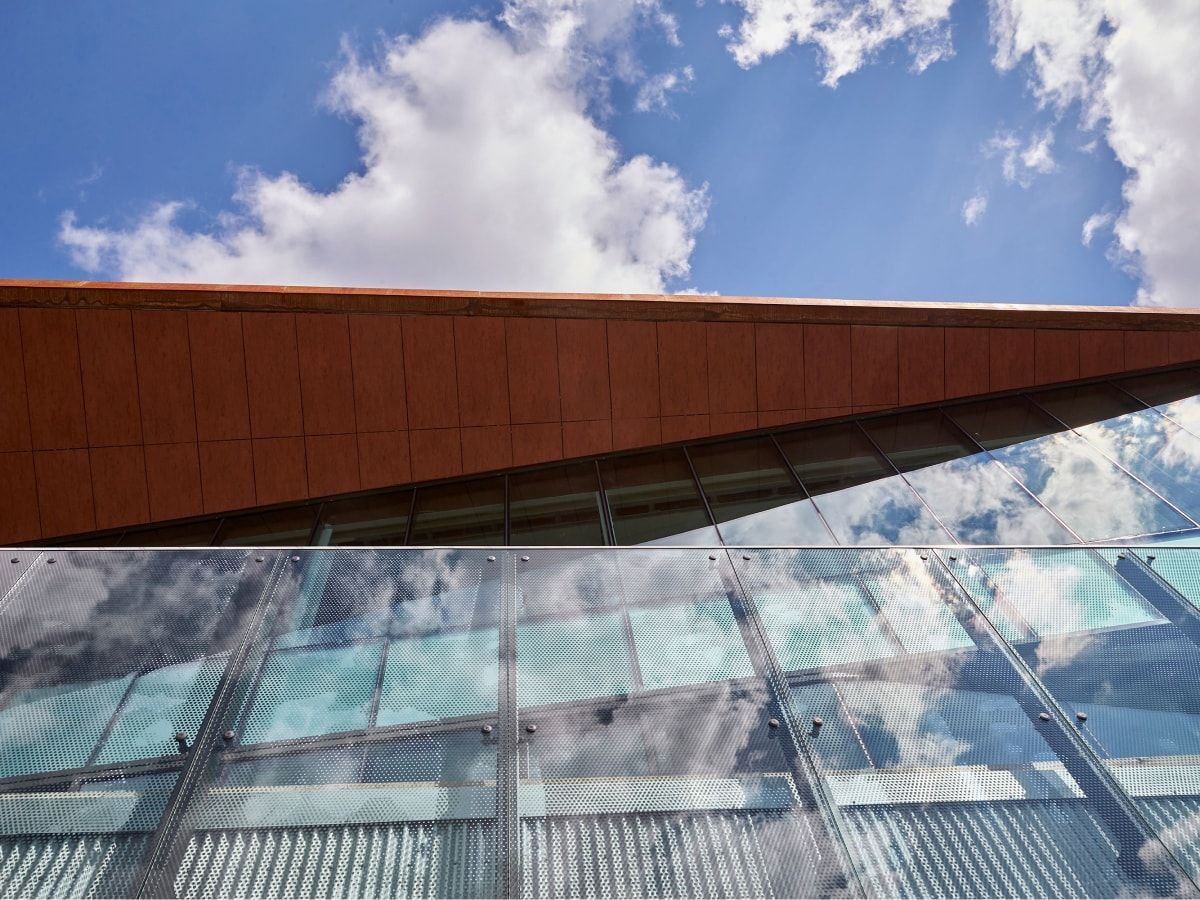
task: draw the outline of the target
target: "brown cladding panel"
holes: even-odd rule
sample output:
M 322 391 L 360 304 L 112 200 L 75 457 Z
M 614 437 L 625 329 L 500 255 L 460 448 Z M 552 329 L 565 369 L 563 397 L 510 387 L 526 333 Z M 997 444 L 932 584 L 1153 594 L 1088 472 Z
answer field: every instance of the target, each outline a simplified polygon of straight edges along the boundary
M 710 416 L 710 433 L 714 435 L 729 434 L 742 431 L 752 430 L 758 427 L 757 421 L 758 415 L 754 412 L 745 412 L 741 413 L 715 413 Z
M 804 325 L 795 324 L 762 323 L 754 325 L 758 410 L 802 409 L 805 405 Z
M 613 419 L 613 449 L 618 450 L 655 445 L 662 442 L 661 431 L 661 421 L 657 416 L 647 418 L 621 419 Z
M 892 326 L 853 325 L 851 329 L 852 403 L 856 405 L 898 405 L 898 343 L 897 328 Z
M 556 327 L 558 350 L 558 366 L 562 416 L 562 421 L 576 421 L 608 418 L 611 414 L 608 369 L 608 347 L 605 321 L 557 320 Z M 519 455 L 516 434 L 514 429 L 514 459 Z M 547 428 L 527 432 L 549 434 Z M 544 447 L 535 441 L 530 446 Z
M 1 309 L 0 314 L 0 452 L 31 449 L 27 399 L 20 331 L 19 314 L 16 309 Z
M 757 407 L 755 351 L 755 326 L 751 323 L 705 323 L 705 330 L 707 345 L 709 407 L 712 413 L 752 413 Z
M 1026 387 L 1035 382 L 1036 360 L 1036 338 L 1034 329 L 1004 329 L 992 329 L 989 336 L 990 346 L 990 388 L 995 391 Z
M 167 443 L 196 440 L 196 425 L 187 316 L 173 312 L 136 310 L 132 317 L 142 431 L 145 443 Z
M 1041 384 L 1072 380 L 1079 378 L 1079 365 L 1080 349 L 1078 332 L 1063 330 L 1038 329 L 1035 334 L 1035 382 Z
M 1080 377 L 1091 377 L 1125 371 L 1123 332 L 1117 331 L 1083 330 L 1078 333 L 1080 356 Z
M 990 390 L 990 373 L 989 369 L 990 349 L 990 329 L 947 327 L 945 331 L 945 387 L 947 399 L 986 393 Z
M 409 457 L 409 436 L 407 431 L 385 431 L 358 434 L 358 445 L 361 488 L 368 489 L 406 483 L 412 479 Z
M 1125 368 L 1131 370 L 1148 368 L 1167 364 L 1170 357 L 1168 335 L 1165 333 L 1125 331 Z
M 413 481 L 430 480 L 462 474 L 461 437 L 459 428 L 413 430 L 409 435 L 410 456 Z
M 235 313 L 189 312 L 187 316 L 192 380 L 194 389 L 197 437 L 200 441 L 250 439 L 250 422 L 242 321 L 242 315 Z
M 357 491 L 360 487 L 359 464 L 356 438 L 354 434 L 309 436 L 305 438 L 308 492 L 310 496 L 324 496 Z
M 536 424 L 514 425 L 512 431 L 513 457 L 513 466 L 520 466 L 563 459 L 562 442 L 562 427 L 557 423 L 551 424 Z
M 462 426 L 503 425 L 509 423 L 509 397 L 504 323 L 502 319 L 477 317 L 454 317 L 455 349 L 456 354 L 460 421 Z
M 13 452 L 0 452 L 0 497 L 5 498 L 0 510 L 0 544 L 8 544 L 37 539 L 41 534 L 37 496 L 37 484 L 32 453 L 27 451 Z
M 510 414 L 513 423 L 555 422 L 560 420 L 559 380 L 556 324 L 554 319 L 525 319 L 512 318 L 501 320 L 504 324 Z
M 849 405 L 852 401 L 851 384 L 851 325 L 805 325 L 804 362 L 806 407 L 812 409 Z
M 256 506 L 252 445 L 250 440 L 232 440 L 228 441 L 200 442 L 199 447 L 199 458 L 204 512 L 209 513 Z
M 1200 331 L 1194 332 L 1174 332 L 1169 335 L 1169 357 L 1172 364 L 1200 360 Z
M 662 443 L 667 443 L 703 437 L 712 434 L 710 415 L 684 415 L 682 416 L 664 416 L 661 420 Z
M 143 445 L 93 448 L 90 452 L 90 464 L 95 510 L 96 528 L 106 529 L 146 522 L 149 517 L 148 496 Z
M 349 328 L 346 315 L 298 314 L 295 320 L 304 428 L 305 434 L 352 434 L 356 429 L 354 384 L 352 370 Z
M 257 504 L 266 505 L 301 499 L 308 496 L 306 468 L 305 441 L 303 437 L 285 437 L 281 438 L 254 439 L 252 448 Z
M 898 405 L 912 405 L 940 401 L 946 397 L 945 366 L 945 329 L 940 327 L 919 327 L 903 326 L 898 329 L 898 368 L 899 372 Z
M 35 452 L 34 457 L 42 536 L 49 537 L 96 530 L 89 456 L 86 448 Z
M 199 515 L 204 511 L 203 507 L 200 470 L 196 443 L 146 445 L 145 453 L 150 519 L 155 521 Z
M 126 310 L 91 310 L 78 310 L 76 316 L 89 446 L 93 447 L 110 446 L 129 446 L 142 443 L 141 417 L 138 396 L 138 379 L 135 359 L 131 314 Z
M 403 334 L 405 380 L 409 426 L 413 429 L 442 428 L 457 428 L 459 424 L 458 391 L 456 373 L 453 318 L 412 317 L 404 319 Z
M 404 365 L 402 317 L 383 315 L 357 315 L 348 317 L 354 386 L 356 422 L 359 430 L 365 432 L 406 430 L 408 422 Z
M 567 458 L 585 456 L 612 451 L 612 422 L 608 419 L 601 420 L 577 421 L 563 423 L 562 430 L 563 456 Z
M 709 395 L 705 324 L 700 322 L 661 322 L 657 326 L 660 402 L 661 416 L 696 415 L 708 413 Z
M 243 317 L 243 338 L 245 346 L 246 370 L 252 436 L 257 439 L 297 436 L 303 434 L 303 420 L 295 318 L 292 314 L 246 313 Z
M 651 322 L 608 321 L 607 327 L 608 364 L 612 388 L 612 419 L 650 418 L 659 416 L 659 396 L 658 341 L 656 324 Z
M 462 458 L 463 473 L 479 472 L 505 468 L 512 465 L 512 445 L 511 428 L 507 425 L 464 427 L 461 431 Z
M 71 310 L 43 309 L 21 309 L 20 322 L 32 442 L 33 449 L 59 449 L 87 447 L 87 439 L 81 374 L 78 352 L 75 312 Z

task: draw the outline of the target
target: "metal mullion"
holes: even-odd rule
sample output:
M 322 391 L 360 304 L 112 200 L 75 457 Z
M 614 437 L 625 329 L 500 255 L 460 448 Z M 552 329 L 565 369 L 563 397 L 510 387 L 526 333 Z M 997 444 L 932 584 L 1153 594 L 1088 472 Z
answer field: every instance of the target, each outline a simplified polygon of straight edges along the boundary
M 1088 543 L 1078 534 L 1053 510 L 1039 498 L 1006 466 L 953 419 L 943 408 L 939 406 L 938 411 L 943 419 L 958 433 L 964 436 L 968 442 L 978 448 L 978 452 L 984 454 L 988 460 L 994 463 L 1040 508 L 1047 513 L 1080 544 L 1084 545 Z
M 410 489 L 410 503 L 409 512 L 406 524 L 405 533 L 401 542 L 404 546 L 411 546 L 411 539 L 416 509 L 417 488 Z
M 689 454 L 687 445 L 681 445 L 679 449 L 681 450 L 693 479 L 695 486 L 698 491 L 711 526 L 716 530 L 721 545 L 725 547 L 725 541 L 718 526 L 702 482 L 699 477 Z
M 602 530 L 606 544 L 610 546 L 617 545 L 615 525 L 612 519 L 612 515 L 600 467 L 600 461 L 598 457 L 593 464 L 596 481 L 598 501 L 598 510 L 600 515 Z
M 500 552 L 496 555 L 501 566 L 498 664 L 498 725 L 496 775 L 497 856 L 496 893 L 498 897 L 519 897 L 521 893 L 520 824 L 519 795 L 520 773 L 520 739 L 517 689 L 516 652 L 516 553 Z
M 1184 893 L 1200 892 L 1200 887 L 1191 877 L 1186 867 L 1169 849 L 1108 768 L 1069 720 L 1056 698 L 1021 655 L 1001 634 L 954 572 L 940 557 L 935 555 L 936 562 L 928 565 L 929 570 L 940 567 L 956 590 L 956 599 L 945 606 L 978 645 L 990 646 L 990 652 L 999 653 L 1008 663 L 1014 677 L 1032 696 L 1036 704 L 1023 703 L 1021 696 L 1013 697 L 1029 718 L 1032 727 L 1046 742 L 1084 792 L 1086 799 L 1117 820 L 1119 825 L 1112 830 L 1118 849 L 1117 865 L 1135 878 L 1144 877 L 1145 860 L 1143 847 L 1133 848 L 1123 845 L 1121 819 L 1133 832 L 1142 834 L 1175 864 L 1175 875 L 1191 890 Z M 1038 726 L 1042 723 L 1050 724 L 1050 728 Z M 1087 552 L 1081 548 L 1069 552 Z
M 33 791 L 49 786 L 66 784 L 77 785 L 81 782 L 122 778 L 176 771 L 179 767 L 178 753 L 167 756 L 159 756 L 146 759 L 112 763 L 0 778 L 0 791 L 7 793 Z
M 322 525 L 322 515 L 326 506 L 329 505 L 325 500 L 314 504 L 307 504 L 314 509 L 314 520 L 305 546 L 317 546 L 317 537 L 319 536 Z
M 958 537 L 937 514 L 925 499 L 893 461 L 890 457 L 879 445 L 869 432 L 863 427 L 860 420 L 854 420 L 853 424 L 864 437 L 885 467 L 891 467 L 895 477 L 899 477 L 902 482 L 948 537 L 957 543 Z
M 1200 611 L 1148 563 L 1137 554 L 1122 548 L 1117 563 L 1110 567 L 1161 615 L 1184 634 L 1200 653 Z
M 122 713 L 130 698 L 139 679 L 148 669 L 144 666 L 137 670 L 123 694 L 96 742 L 85 763 L 83 768 L 93 766 L 116 725 L 117 720 Z
M 1176 505 L 1172 501 L 1148 484 L 1090 440 L 1084 435 L 1036 402 L 1031 394 L 1020 395 L 1039 410 L 1061 425 L 1078 438 L 1087 446 L 1129 477 L 1136 483 L 1176 512 L 1186 521 L 1195 526 L 1200 524 Z
M 383 685 L 391 642 L 385 634 L 382 644 L 379 663 L 377 669 L 374 689 L 367 717 L 367 728 L 375 727 L 382 698 Z
M 782 461 L 785 469 L 793 482 L 799 489 L 803 497 L 808 500 L 832 539 L 835 546 L 842 544 L 828 522 L 823 512 L 797 473 L 776 439 L 775 433 L 771 432 L 766 435 L 772 445 Z
M 131 884 L 131 897 L 161 897 L 165 892 L 156 888 L 174 867 L 177 839 L 183 816 L 217 747 L 217 731 L 227 714 L 245 665 L 273 606 L 274 594 L 288 556 L 280 551 L 272 558 L 266 553 L 261 557 L 251 557 L 252 550 L 247 553 L 247 563 L 261 559 L 261 569 L 256 573 L 243 572 L 244 581 L 238 587 L 253 603 L 251 616 L 217 686 L 158 823 L 149 841 L 149 847 Z
M 1200 433 L 1194 430 L 1159 408 L 1160 404 L 1151 405 L 1114 381 L 1110 381 L 1106 383 L 1130 397 L 1134 401 L 1163 418 L 1193 437 L 1200 437 Z M 1189 371 L 1187 368 L 1179 371 Z
M 789 739 L 793 753 L 785 753 L 790 759 L 795 790 L 818 812 L 828 831 L 835 854 L 844 872 L 851 891 L 858 896 L 871 896 L 866 887 L 865 873 L 861 872 L 850 849 L 847 836 L 850 832 L 819 773 L 819 769 L 806 740 L 801 736 L 799 719 L 791 701 L 790 688 L 750 594 L 743 582 L 730 550 L 724 549 L 728 575 L 722 572 L 728 596 L 756 673 L 763 683 L 774 706 L 780 710 L 784 733 Z
M 502 474 L 504 486 L 503 515 L 503 539 L 505 547 L 511 545 L 511 504 L 510 481 L 511 476 L 507 473 Z
M 3 613 L 8 604 L 30 578 L 31 574 L 47 551 L 39 549 L 33 551 L 33 558 L 14 582 L 7 592 L 0 596 L 0 613 Z

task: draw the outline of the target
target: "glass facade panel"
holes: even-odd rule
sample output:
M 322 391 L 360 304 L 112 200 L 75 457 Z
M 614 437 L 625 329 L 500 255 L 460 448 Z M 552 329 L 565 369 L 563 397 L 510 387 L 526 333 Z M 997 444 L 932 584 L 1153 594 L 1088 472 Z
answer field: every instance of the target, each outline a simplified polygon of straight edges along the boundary
M 911 551 L 799 553 L 792 551 L 764 551 L 739 564 L 740 576 L 770 631 L 782 608 L 799 618 L 812 619 L 809 610 L 826 608 L 830 589 L 850 597 L 852 585 L 872 584 L 888 599 L 902 598 L 905 624 L 911 635 L 942 635 L 908 648 L 884 608 L 859 600 L 855 619 L 844 619 L 795 639 L 798 647 L 820 646 L 822 670 L 787 676 L 796 720 L 807 724 L 807 738 L 868 895 L 885 897 L 1118 895 L 1186 890 L 1187 879 L 1167 867 L 1141 863 L 1161 850 L 1137 817 L 1116 801 L 1097 767 L 1075 741 L 1065 721 L 1043 714 L 1043 704 L 979 615 L 963 602 L 952 578 Z
M 1119 537 L 1123 534 L 1144 534 L 1176 530 L 1194 525 L 1083 440 L 1021 397 L 951 407 L 950 415 L 1082 539 L 1092 541 Z
M 306 544 L 309 540 L 316 518 L 316 509 L 312 507 L 293 507 L 281 509 L 250 513 L 225 519 L 217 533 L 213 543 L 219 546 L 294 546 Z
M 1008 475 L 995 459 L 972 444 L 936 410 L 865 421 L 864 428 L 887 455 L 958 542 L 970 544 L 1050 544 L 1071 543 L 1076 539 Z
M 630 545 L 643 544 L 718 545 L 718 534 L 710 523 L 686 457 L 681 449 L 670 449 L 602 460 L 601 472 L 617 543 Z
M 1180 371 L 1147 375 L 1117 381 L 1116 385 L 1145 403 L 1156 408 L 1173 421 L 1194 434 L 1200 435 L 1200 370 L 1189 369 Z
M 509 477 L 510 542 L 521 545 L 602 545 L 606 542 L 602 524 L 602 503 L 595 464 L 589 462 L 514 474 Z
M 418 489 L 416 493 L 411 529 L 408 543 L 419 546 L 496 546 L 505 544 L 505 484 L 502 476 L 470 481 L 437 485 Z
M 973 550 L 955 564 L 961 568 L 978 562 L 988 573 L 992 584 L 969 586 L 987 612 L 988 589 L 1002 593 L 1018 608 L 1037 610 L 1042 624 L 1035 638 L 1017 643 L 1016 650 L 1073 724 L 1076 732 L 1177 858 L 1184 862 L 1193 876 L 1200 874 L 1200 833 L 1195 826 L 1200 809 L 1200 786 L 1193 782 L 1194 761 L 1200 757 L 1200 708 L 1196 684 L 1200 684 L 1200 622 L 1193 607 L 1165 588 L 1135 553 L 1102 550 L 1106 563 L 1097 555 L 1049 550 L 989 551 L 983 559 Z M 1163 547 L 1155 555 L 1195 553 Z M 1156 855 L 1149 849 L 1143 857 L 1151 860 Z
M 689 454 L 724 542 L 731 545 L 768 544 L 826 545 L 834 542 L 831 535 L 810 501 L 806 499 L 785 466 L 779 451 L 767 436 L 713 444 L 700 445 L 690 449 Z
M 209 519 L 175 525 L 126 531 L 114 544 L 126 547 L 175 547 L 194 546 L 199 547 L 211 545 L 220 520 Z
M 517 670 L 523 674 L 531 662 L 546 679 L 518 681 L 518 703 L 522 707 L 517 795 L 522 896 L 822 896 L 843 894 L 849 886 L 788 732 L 775 727 L 783 710 L 751 661 L 739 603 L 727 593 L 720 563 L 702 552 L 624 552 L 612 556 L 623 586 L 621 608 L 605 614 L 582 612 L 572 595 L 554 626 L 517 623 Z M 581 558 L 562 559 L 563 573 L 548 565 L 517 577 L 522 590 L 535 579 L 548 578 L 555 583 L 579 580 Z M 569 693 L 587 701 L 562 704 L 563 692 L 547 692 L 546 684 L 569 685 Z M 612 572 L 603 565 L 590 581 L 608 581 Z M 562 634 L 587 637 L 562 641 Z
M 322 507 L 315 541 L 315 545 L 344 545 L 377 546 L 400 545 L 405 544 L 413 497 L 413 492 L 409 490 L 352 498 L 327 503 Z
M 891 465 L 881 458 L 868 439 L 856 425 L 847 424 L 787 433 L 779 436 L 779 445 L 840 543 L 852 545 L 940 543 L 952 540 Z
M 1200 464 L 1200 439 L 1155 410 L 1145 408 L 1126 394 L 1107 384 L 1099 384 L 1040 393 L 1036 402 L 1057 418 L 1074 428 L 1086 441 L 1193 520 L 1200 516 L 1200 481 L 1197 477 L 1197 469 Z
M 4 896 L 118 896 L 131 895 L 186 757 L 180 752 L 193 744 L 254 600 L 255 565 L 244 551 L 167 551 L 148 553 L 109 551 L 57 551 L 37 557 L 0 607 L 0 891 Z

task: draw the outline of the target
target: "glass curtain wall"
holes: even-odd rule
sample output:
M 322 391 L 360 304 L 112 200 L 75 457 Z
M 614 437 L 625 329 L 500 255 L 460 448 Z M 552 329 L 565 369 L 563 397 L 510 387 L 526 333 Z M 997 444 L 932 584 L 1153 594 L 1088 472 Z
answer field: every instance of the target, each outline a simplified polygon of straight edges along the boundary
M 15 552 L 0 573 L 0 888 L 4 896 L 522 896 L 873 896 L 1175 896 L 1200 888 L 1200 549 L 1116 546 L 1030 549 L 529 548 L 506 550 L 243 549 Z
M 997 545 L 1094 543 L 1132 538 L 1160 540 L 1195 539 L 1200 533 L 1200 370 L 1184 370 L 889 415 L 865 416 L 853 421 L 780 430 L 774 433 L 610 455 L 601 458 L 188 523 L 164 525 L 81 539 L 78 543 L 128 546 L 265 545 L 707 545 L 871 546 L 961 543 Z

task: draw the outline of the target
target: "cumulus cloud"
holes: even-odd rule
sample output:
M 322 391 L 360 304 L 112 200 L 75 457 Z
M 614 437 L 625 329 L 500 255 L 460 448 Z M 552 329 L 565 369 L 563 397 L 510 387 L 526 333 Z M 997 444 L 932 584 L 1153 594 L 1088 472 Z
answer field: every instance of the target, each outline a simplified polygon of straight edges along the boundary
M 965 224 L 969 226 L 973 226 L 980 220 L 986 211 L 988 204 L 988 197 L 984 192 L 979 192 L 974 195 L 964 202 L 961 212 L 962 218 Z
M 886 45 L 899 41 L 906 44 L 912 58 L 911 69 L 919 73 L 937 61 L 954 56 L 949 16 L 952 0 L 781 0 L 729 0 L 744 10 L 744 16 L 736 29 L 726 25 L 722 32 L 729 42 L 729 49 L 739 65 L 748 68 L 792 45 L 814 44 L 819 52 L 823 83 L 831 87 L 866 64 Z
M 1137 262 L 1143 280 L 1137 298 L 1139 303 L 1178 306 L 1200 306 L 1200 256 L 1195 247 L 1200 221 L 1200 68 L 1194 63 L 1195 49 L 1200 43 L 1200 4 L 1192 0 L 990 0 L 990 19 L 996 66 L 1004 71 L 1024 64 L 1032 91 L 1042 106 L 1062 111 L 1078 102 L 1084 128 L 1098 128 L 1129 175 L 1123 187 L 1124 208 L 1112 224 L 1120 256 Z
M 163 202 L 127 227 L 82 223 L 69 211 L 63 217 L 58 237 L 79 267 L 129 280 L 556 290 L 663 291 L 669 282 L 686 278 L 695 237 L 706 217 L 706 188 L 688 185 L 677 169 L 646 156 L 625 157 L 588 108 L 598 60 L 606 59 L 632 80 L 638 76 L 628 37 L 646 21 L 674 36 L 673 22 L 654 0 L 509 0 L 498 23 L 446 18 L 418 36 L 393 39 L 365 62 L 349 52 L 334 78 L 326 101 L 332 110 L 357 122 L 363 164 L 329 192 L 316 190 L 291 173 L 271 174 L 248 168 L 240 172 L 231 212 L 220 214 L 210 228 L 191 228 L 181 222 L 182 201 Z
M 1011 131 L 1002 131 L 993 136 L 984 147 L 984 154 L 989 157 L 1000 157 L 1003 175 L 1006 181 L 1028 187 L 1032 182 L 1034 175 L 1053 172 L 1058 166 L 1052 155 L 1054 132 L 1048 128 L 1023 141 Z
M 644 80 L 638 91 L 635 102 L 635 108 L 640 112 L 659 111 L 669 110 L 669 94 L 685 89 L 693 82 L 695 77 L 693 68 L 689 65 L 677 70 L 661 73 Z

